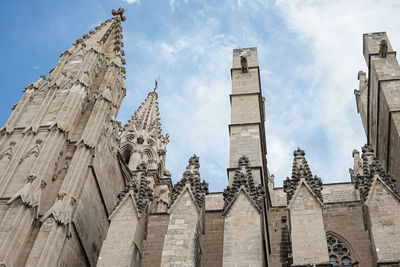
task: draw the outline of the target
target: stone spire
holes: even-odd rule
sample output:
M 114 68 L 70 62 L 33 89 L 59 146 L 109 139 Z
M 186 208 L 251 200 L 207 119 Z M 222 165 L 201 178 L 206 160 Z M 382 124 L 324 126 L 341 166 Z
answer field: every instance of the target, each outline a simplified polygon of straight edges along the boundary
M 172 206 L 179 196 L 182 193 L 186 186 L 190 187 L 192 193 L 195 199 L 194 199 L 199 209 L 203 207 L 205 200 L 205 194 L 208 193 L 208 184 L 204 181 L 200 183 L 200 175 L 199 170 L 200 166 L 199 161 L 199 156 L 193 155 L 189 160 L 189 164 L 186 169 L 182 176 L 182 179 L 173 187 L 172 191 L 172 195 L 171 206 Z
M 165 162 L 166 146 L 169 141 L 169 135 L 167 134 L 163 137 L 160 121 L 158 103 L 158 97 L 157 92 L 153 91 L 148 94 L 147 98 L 143 101 L 132 117 L 124 127 L 121 136 L 121 143 L 120 150 L 131 171 L 135 171 L 138 164 L 142 162 L 147 162 L 149 170 L 158 170 L 159 176 L 163 175 Z
M 292 175 L 290 179 L 288 177 L 284 182 L 284 190 L 287 195 L 287 203 L 289 204 L 292 198 L 298 187 L 299 183 L 303 180 L 322 204 L 323 201 L 321 192 L 322 188 L 322 183 L 321 178 L 317 177 L 318 176 L 313 176 L 306 159 L 305 158 L 305 152 L 299 148 L 293 152 L 294 158 L 292 171 Z
M 224 214 L 228 211 L 232 204 L 235 201 L 242 188 L 248 196 L 259 212 L 262 212 L 262 198 L 265 193 L 265 188 L 261 185 L 256 186 L 254 181 L 250 166 L 249 159 L 247 156 L 243 155 L 239 160 L 238 165 L 239 168 L 236 171 L 233 180 L 232 186 L 229 186 L 225 189 L 223 194 L 224 198 Z
M 120 8 L 112 14 L 115 16 L 103 22 L 93 30 L 89 31 L 89 34 L 85 34 L 76 40 L 72 47 L 61 54 L 61 62 L 65 57 L 68 64 L 64 68 L 63 64 L 59 64 L 50 71 L 50 76 L 47 81 L 50 86 L 55 84 L 60 87 L 72 79 L 72 85 L 76 79 L 85 86 L 90 86 L 94 83 L 101 83 L 101 81 L 97 81 L 96 77 L 102 77 L 104 73 L 104 66 L 113 64 L 117 67 L 121 68 L 121 73 L 125 74 L 125 68 L 121 65 L 125 65 L 125 60 L 122 58 L 125 54 L 122 48 L 124 45 L 122 41 L 123 36 L 121 22 L 125 20 L 124 14 L 124 9 Z M 90 52 L 94 52 L 94 56 L 89 56 Z
M 125 20 L 123 14 L 124 10 L 121 8 L 114 12 L 114 17 L 108 19 L 87 34 L 82 35 L 82 38 L 77 39 L 73 46 L 61 54 L 58 64 L 50 70 L 48 79 L 43 83 L 45 76 L 41 76 L 39 80 L 28 85 L 24 90 L 24 96 L 14 107 L 13 112 L 3 128 L 0 131 L 12 132 L 22 117 L 27 117 L 26 110 L 30 108 L 30 99 L 40 96 L 40 93 L 49 95 L 60 89 L 75 92 L 84 97 L 84 101 L 83 105 L 75 96 L 69 98 L 75 98 L 66 101 L 65 106 L 58 114 L 57 118 L 52 123 L 66 133 L 72 131 L 74 120 L 80 110 L 83 113 L 91 108 L 96 97 L 100 95 L 112 103 L 114 107 L 111 117 L 115 120 L 117 111 L 125 94 L 125 90 L 123 82 L 125 71 L 124 65 L 126 61 L 121 57 L 124 55 L 122 37 L 122 32 L 121 21 Z M 35 114 L 31 114 L 32 119 L 27 119 L 28 123 L 25 126 L 25 132 L 31 130 L 36 134 L 49 107 L 54 102 L 50 96 L 40 101 L 41 107 Z
M 400 199 L 400 195 L 396 186 L 396 178 L 386 171 L 383 168 L 376 157 L 374 155 L 374 151 L 372 147 L 368 145 L 364 145 L 362 148 L 362 171 L 355 176 L 356 187 L 360 192 L 361 198 L 365 201 L 368 199 L 372 186 L 377 179 L 380 179 L 390 190 L 399 201 Z

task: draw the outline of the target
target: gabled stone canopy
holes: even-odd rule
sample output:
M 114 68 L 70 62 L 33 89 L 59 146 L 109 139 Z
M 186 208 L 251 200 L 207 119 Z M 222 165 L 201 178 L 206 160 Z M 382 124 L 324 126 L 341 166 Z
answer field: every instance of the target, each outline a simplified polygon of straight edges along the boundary
M 392 176 L 389 172 L 385 171 L 381 165 L 378 160 L 374 155 L 374 151 L 372 147 L 366 144 L 362 148 L 362 173 L 358 173 L 355 178 L 356 187 L 360 192 L 360 197 L 365 201 L 369 198 L 371 188 L 375 181 L 379 178 L 390 190 L 399 201 L 400 199 L 400 195 L 396 186 L 396 178 Z
M 292 171 L 292 175 L 289 180 L 288 176 L 284 182 L 284 190 L 287 195 L 287 204 L 289 204 L 298 187 L 299 183 L 302 178 L 306 182 L 308 186 L 312 191 L 312 192 L 319 200 L 322 204 L 323 201 L 321 192 L 322 188 L 322 183 L 321 178 L 315 176 L 313 177 L 312 173 L 305 158 L 305 152 L 299 148 L 293 152 L 294 158 Z
M 138 214 L 141 215 L 145 209 L 149 202 L 153 200 L 153 189 L 148 186 L 149 181 L 146 180 L 147 170 L 147 166 L 145 163 L 141 163 L 137 168 L 138 173 L 134 173 L 130 181 L 122 192 L 118 194 L 118 200 L 116 206 L 112 209 L 111 216 L 121 203 L 126 196 L 131 192 L 134 198 Z
M 223 195 L 224 199 L 224 213 L 225 215 L 230 208 L 240 192 L 243 190 L 260 213 L 262 210 L 262 198 L 265 193 L 265 188 L 261 185 L 255 186 L 254 181 L 249 162 L 249 158 L 244 155 L 238 160 L 238 168 L 235 173 L 233 181 L 232 186 L 228 186 L 224 191 Z
M 204 181 L 200 183 L 200 178 L 199 167 L 200 169 L 199 156 L 193 155 L 189 160 L 189 164 L 186 168 L 185 172 L 183 173 L 181 181 L 175 184 L 172 190 L 172 197 L 170 206 L 172 206 L 184 189 L 188 185 L 195 199 L 195 202 L 199 209 L 203 207 L 205 200 L 205 196 L 208 192 L 208 184 Z

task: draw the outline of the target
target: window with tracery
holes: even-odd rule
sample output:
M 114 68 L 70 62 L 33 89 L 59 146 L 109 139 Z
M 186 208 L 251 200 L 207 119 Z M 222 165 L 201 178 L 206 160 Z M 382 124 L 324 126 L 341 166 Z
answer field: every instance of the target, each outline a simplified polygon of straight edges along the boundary
M 328 232 L 327 237 L 328 250 L 329 258 L 330 262 L 332 263 L 334 267 L 349 267 L 353 266 L 354 262 L 352 260 L 352 254 L 348 245 L 339 238 L 336 236 Z

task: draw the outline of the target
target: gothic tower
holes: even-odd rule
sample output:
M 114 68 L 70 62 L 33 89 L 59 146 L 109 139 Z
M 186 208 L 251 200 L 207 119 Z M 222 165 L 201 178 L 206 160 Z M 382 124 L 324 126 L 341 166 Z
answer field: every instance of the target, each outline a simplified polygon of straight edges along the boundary
M 50 266 L 63 265 L 73 266 L 96 265 L 100 248 L 105 237 L 109 226 L 108 217 L 114 205 L 115 196 L 124 188 L 126 175 L 120 171 L 119 163 L 122 159 L 117 154 L 120 126 L 116 118 L 122 100 L 125 95 L 124 80 L 122 29 L 121 22 L 125 20 L 123 8 L 112 12 L 113 16 L 75 42 L 71 48 L 63 52 L 57 65 L 51 70 L 48 78 L 42 77 L 25 88 L 23 97 L 15 107 L 7 122 L 0 132 L 0 230 L 0 261 L 6 266 Z
M 363 34 L 363 51 L 365 60 L 368 67 L 368 75 L 362 71 L 358 72 L 359 90 L 355 90 L 358 111 L 361 116 L 367 138 L 368 143 L 375 151 L 376 155 L 383 167 L 397 177 L 400 177 L 400 159 L 397 152 L 400 151 L 400 126 L 399 99 L 400 93 L 398 89 L 400 85 L 400 67 L 396 58 L 396 53 L 392 48 L 391 44 L 385 32 Z M 397 180 L 397 187 L 400 191 L 400 180 Z
M 266 198 L 259 198 L 264 192 L 268 179 L 268 173 L 266 161 L 265 116 L 264 103 L 265 99 L 262 95 L 258 62 L 257 48 L 233 49 L 233 63 L 231 71 L 232 84 L 231 105 L 231 121 L 229 125 L 230 143 L 230 156 L 228 172 L 229 185 L 224 194 L 225 207 L 224 212 L 224 250 L 223 261 L 228 267 L 232 262 L 261 265 L 267 264 L 269 244 L 268 240 L 267 217 L 268 193 Z M 238 242 L 244 245 L 248 242 L 256 244 L 256 249 L 251 251 L 255 254 L 250 256 L 239 247 L 232 246 Z M 249 229 L 245 222 L 255 225 Z M 237 237 L 244 238 L 239 241 Z
M 284 181 L 283 187 L 276 188 L 267 167 L 264 100 L 261 90 L 257 48 L 233 49 L 231 109 L 230 138 L 230 155 L 227 186 L 224 192 L 208 192 L 208 185 L 200 177 L 200 158 L 196 155 L 191 156 L 181 177 L 174 185 L 165 164 L 169 136 L 162 134 L 158 104 L 157 84 L 123 128 L 115 119 L 126 91 L 121 22 L 125 20 L 124 9 L 112 10 L 113 16 L 85 35 L 63 53 L 47 79 L 43 76 L 26 87 L 22 99 L 13 108 L 13 112 L 0 132 L 0 266 L 110 266 L 175 267 L 288 266 L 399 266 L 400 212 L 399 183 L 392 174 L 400 176 L 398 152 L 400 148 L 399 111 L 399 65 L 385 33 L 364 34 L 364 54 L 369 68 L 368 79 L 365 73 L 359 72 L 360 90 L 356 91 L 357 106 L 366 131 L 369 143 L 362 148 L 362 153 L 353 150 L 354 168 L 350 170 L 351 182 L 323 184 L 322 179 L 312 174 L 303 150 L 295 149 L 291 176 Z

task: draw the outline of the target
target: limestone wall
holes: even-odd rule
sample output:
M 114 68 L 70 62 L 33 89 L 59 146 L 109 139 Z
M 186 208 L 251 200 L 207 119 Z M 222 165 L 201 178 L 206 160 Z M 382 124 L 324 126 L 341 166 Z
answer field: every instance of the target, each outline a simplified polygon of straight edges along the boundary
M 262 231 L 262 220 L 261 215 L 245 195 L 242 191 L 232 205 L 233 205 L 225 216 L 224 227 L 223 259 L 223 267 L 234 267 L 245 266 L 254 267 L 263 266 L 263 260 Z
M 258 72 L 259 74 L 258 69 L 254 68 L 250 68 L 247 73 L 242 73 L 242 71 L 240 70 L 232 70 L 232 94 L 254 93 L 259 93 L 260 91 L 259 86 L 260 82 Z
M 237 162 L 240 157 L 244 155 L 248 156 L 250 160 L 252 166 L 262 166 L 261 144 L 260 133 L 260 128 L 258 124 L 254 124 L 250 125 L 230 126 L 230 167 L 234 168 L 237 166 Z
M 284 188 L 274 188 L 272 192 L 273 192 L 271 197 L 272 205 L 275 206 L 286 206 L 287 204 L 287 196 L 283 189 Z
M 370 218 L 371 236 L 373 243 L 373 248 L 376 252 L 377 258 L 378 261 L 387 260 L 400 260 L 400 248 L 399 244 L 400 236 L 400 201 L 396 199 L 382 183 L 378 180 L 374 185 L 371 191 L 367 204 Z
M 169 216 L 166 212 L 162 214 L 152 214 L 149 216 L 148 227 L 148 232 L 147 237 L 144 243 L 142 262 L 142 267 L 149 267 L 160 266 L 162 253 L 164 242 L 165 236 L 168 230 Z
M 291 233 L 294 264 L 314 264 L 328 261 L 327 244 L 323 218 L 322 208 L 315 198 L 302 182 L 289 206 L 290 211 Z
M 218 193 L 220 192 L 216 193 L 211 193 L 206 195 L 205 200 L 206 200 L 205 205 L 205 210 L 208 211 L 222 211 L 224 204 L 223 197 L 222 193 Z
M 269 231 L 271 246 L 271 252 L 269 256 L 269 262 L 270 266 L 280 266 L 289 267 L 291 264 L 291 249 L 289 219 L 289 211 L 287 208 L 279 207 L 269 208 L 268 215 L 268 223 Z
M 353 262 L 358 261 L 360 266 L 370 266 L 372 262 L 372 256 L 371 258 L 372 250 L 368 230 L 366 226 L 363 214 L 363 210 L 361 201 L 354 201 L 350 202 L 339 202 L 326 204 L 323 211 L 324 225 L 326 232 L 332 232 L 342 237 L 343 242 L 348 242 L 352 255 Z
M 97 266 L 130 266 L 132 258 L 132 255 L 135 249 L 135 245 L 134 238 L 138 227 L 139 219 L 137 214 L 135 205 L 130 194 L 124 201 L 111 217 L 111 222 L 106 239 L 103 244 L 101 252 Z
M 96 265 L 104 239 L 105 240 L 109 226 L 108 218 L 105 207 L 102 201 L 100 193 L 98 189 L 97 183 L 93 174 L 88 167 L 88 176 L 85 183 L 73 222 L 79 235 L 87 256 L 92 266 Z
M 333 184 L 324 184 L 323 187 L 322 191 L 323 201 L 324 203 L 341 202 L 354 201 L 358 201 L 360 200 L 359 191 L 355 189 L 355 184 L 353 183 L 337 183 Z
M 248 94 L 244 95 L 231 95 L 231 103 L 232 107 L 231 114 L 231 124 L 252 123 L 260 123 L 261 119 L 260 116 L 260 107 L 261 103 L 259 103 L 259 94 Z
M 201 266 L 206 267 L 222 267 L 223 251 L 224 227 L 224 218 L 222 214 L 222 210 L 216 211 L 205 212 L 205 225 L 204 234 L 201 238 L 202 255 L 201 262 Z
M 174 266 L 176 267 L 197 266 L 200 255 L 198 250 L 200 245 L 199 234 L 201 233 L 200 228 L 200 214 L 196 205 L 187 188 L 174 204 L 170 212 L 170 215 L 167 234 L 165 236 L 160 267 L 167 267 Z

